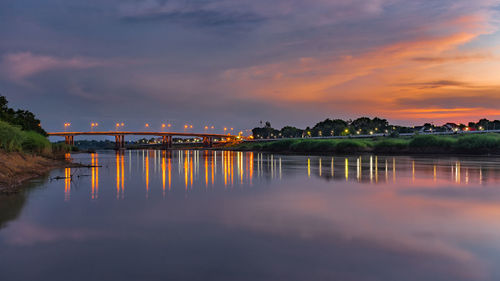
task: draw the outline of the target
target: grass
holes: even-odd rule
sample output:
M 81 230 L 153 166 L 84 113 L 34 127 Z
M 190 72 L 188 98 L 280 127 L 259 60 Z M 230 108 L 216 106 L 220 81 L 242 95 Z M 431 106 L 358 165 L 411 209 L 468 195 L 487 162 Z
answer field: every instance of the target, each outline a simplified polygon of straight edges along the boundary
M 47 156 L 51 156 L 55 153 L 62 153 L 70 151 L 71 147 L 64 144 L 51 144 L 46 137 L 32 131 L 23 131 L 19 128 L 8 123 L 0 121 L 0 150 L 7 152 L 21 152 L 34 154 Z
M 371 141 L 361 140 L 323 140 L 301 139 L 294 139 L 292 140 L 281 140 L 269 142 L 256 143 L 244 143 L 236 146 L 237 149 L 246 150 L 268 151 L 273 152 L 333 152 L 340 153 L 360 151 L 369 151 L 372 145 Z
M 454 153 L 459 154 L 463 153 L 474 154 L 500 154 L 500 134 L 478 134 L 476 135 L 442 136 L 428 135 L 420 135 L 409 138 L 392 138 L 370 139 L 291 139 L 266 142 L 248 142 L 237 145 L 233 148 L 239 150 L 268 151 L 273 152 L 312 153 L 356 153 L 365 152 L 388 153 Z

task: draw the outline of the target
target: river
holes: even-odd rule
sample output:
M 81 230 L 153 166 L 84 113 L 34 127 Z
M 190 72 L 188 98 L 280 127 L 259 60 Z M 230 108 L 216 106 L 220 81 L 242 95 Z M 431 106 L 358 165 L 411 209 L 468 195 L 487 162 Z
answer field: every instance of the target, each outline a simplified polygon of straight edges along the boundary
M 103 151 L 92 154 L 68 154 L 74 161 L 99 166 L 92 168 L 70 168 L 52 171 L 47 177 L 31 181 L 21 194 L 0 198 L 0 280 L 274 280 L 370 280 L 397 281 L 426 280 L 500 280 L 500 157 L 400 156 L 364 155 L 334 156 L 303 156 L 277 155 L 253 152 L 136 150 L 123 152 Z

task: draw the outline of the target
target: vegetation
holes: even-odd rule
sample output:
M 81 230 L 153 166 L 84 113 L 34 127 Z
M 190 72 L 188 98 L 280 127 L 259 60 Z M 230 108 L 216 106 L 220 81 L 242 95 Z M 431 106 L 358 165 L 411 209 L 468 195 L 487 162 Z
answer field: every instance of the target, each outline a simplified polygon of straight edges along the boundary
M 366 117 L 362 117 L 354 120 L 328 119 L 317 123 L 312 128 L 308 127 L 302 129 L 290 126 L 286 126 L 279 130 L 272 127 L 270 122 L 266 122 L 264 127 L 261 120 L 261 127 L 254 128 L 252 131 L 254 139 L 270 139 L 308 137 L 339 136 L 380 134 L 388 136 L 396 137 L 403 133 L 430 132 L 453 132 L 466 131 L 495 130 L 500 129 L 500 120 L 491 121 L 486 119 L 482 119 L 477 122 L 469 122 L 468 125 L 462 124 L 447 123 L 441 126 L 436 126 L 430 123 L 427 123 L 421 126 L 409 127 L 395 125 L 391 125 L 386 119 L 376 117 L 372 119 Z
M 54 153 L 63 153 L 69 151 L 71 147 L 64 144 L 51 144 L 46 137 L 46 132 L 39 126 L 40 122 L 31 112 L 23 110 L 15 110 L 8 107 L 6 98 L 0 95 L 0 150 L 7 152 L 23 152 L 41 155 L 50 156 Z
M 63 153 L 68 151 L 72 148 L 65 144 L 51 144 L 45 136 L 32 131 L 24 131 L 15 126 L 9 124 L 0 120 L 0 149 L 6 152 L 23 152 L 49 156 L 53 153 Z
M 20 109 L 16 110 L 8 107 L 8 101 L 4 96 L 0 96 L 0 120 L 8 123 L 12 125 L 20 127 L 24 131 L 33 131 L 46 136 L 46 132 L 41 128 L 40 120 L 36 118 L 32 112 L 25 110 Z
M 454 153 L 459 154 L 463 153 L 482 154 L 492 153 L 495 154 L 500 154 L 500 134 L 478 134 L 476 135 L 441 136 L 429 135 L 418 135 L 411 138 L 390 138 L 358 139 L 290 139 L 265 142 L 245 142 L 234 147 L 234 149 L 241 150 L 253 150 L 258 151 L 304 153 L 356 153 L 365 152 L 388 153 Z

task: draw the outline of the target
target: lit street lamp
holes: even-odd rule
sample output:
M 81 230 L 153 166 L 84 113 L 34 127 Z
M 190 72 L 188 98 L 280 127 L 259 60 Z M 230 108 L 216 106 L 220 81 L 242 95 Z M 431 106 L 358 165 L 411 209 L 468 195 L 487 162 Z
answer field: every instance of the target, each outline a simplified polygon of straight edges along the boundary
M 117 132 L 120 128 L 120 127 L 123 128 L 124 124 L 125 123 L 116 123 L 115 127 Z

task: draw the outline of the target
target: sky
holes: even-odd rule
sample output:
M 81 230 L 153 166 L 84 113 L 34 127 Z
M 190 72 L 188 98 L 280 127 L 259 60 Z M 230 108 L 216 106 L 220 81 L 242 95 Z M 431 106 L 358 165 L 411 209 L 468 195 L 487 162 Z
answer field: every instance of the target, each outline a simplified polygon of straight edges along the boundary
M 151 129 L 160 128 L 162 123 L 171 123 L 177 131 L 186 124 L 192 124 L 196 132 L 206 125 L 215 126 L 217 131 L 226 126 L 241 130 L 254 128 L 261 121 L 270 121 L 273 126 L 295 125 L 302 128 L 328 118 L 352 119 L 363 116 L 378 116 L 400 125 L 415 125 L 431 122 L 435 123 L 476 121 L 481 118 L 500 119 L 500 0 L 195 0 L 1 0 L 0 5 L 0 93 L 8 98 L 12 106 L 32 110 L 42 121 L 42 126 L 49 131 L 62 131 L 64 122 L 71 122 L 73 130 L 90 130 L 90 122 L 98 122 L 101 130 L 113 129 L 116 122 L 124 122 L 126 129 L 139 130 L 149 123 Z

